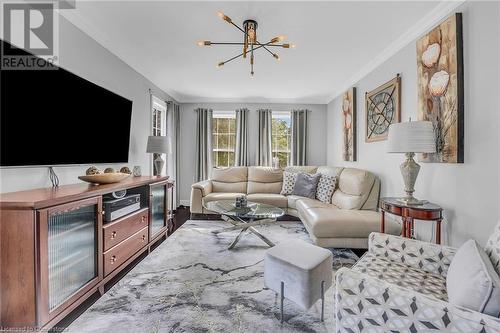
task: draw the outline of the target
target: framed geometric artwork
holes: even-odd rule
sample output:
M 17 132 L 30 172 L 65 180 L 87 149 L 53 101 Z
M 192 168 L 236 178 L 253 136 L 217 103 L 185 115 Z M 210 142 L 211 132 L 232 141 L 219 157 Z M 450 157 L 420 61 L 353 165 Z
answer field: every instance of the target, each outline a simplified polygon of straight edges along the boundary
M 389 125 L 400 122 L 401 114 L 400 98 L 401 80 L 399 74 L 395 78 L 390 81 L 371 91 L 366 93 L 365 98 L 365 119 L 366 123 L 365 142 L 371 142 L 386 140 L 387 138 Z
M 434 129 L 436 149 L 436 153 L 421 154 L 420 159 L 423 162 L 448 163 L 464 163 L 464 93 L 463 60 L 462 14 L 456 13 L 437 26 L 417 41 L 417 78 L 418 100 L 418 119 L 431 121 Z
M 343 140 L 342 153 L 344 161 L 356 161 L 356 91 L 354 87 L 352 87 L 343 94 L 342 104 L 343 136 Z

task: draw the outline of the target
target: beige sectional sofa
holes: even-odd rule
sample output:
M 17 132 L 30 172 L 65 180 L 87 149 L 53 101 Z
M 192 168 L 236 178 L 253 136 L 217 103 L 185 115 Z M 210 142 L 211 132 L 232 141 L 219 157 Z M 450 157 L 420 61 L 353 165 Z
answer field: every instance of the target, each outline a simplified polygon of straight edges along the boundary
M 211 179 L 199 182 L 192 185 L 190 205 L 191 213 L 196 214 L 209 214 L 214 213 L 203 208 L 204 203 L 217 200 L 234 200 L 237 196 L 246 195 L 249 201 L 271 204 L 283 208 L 287 214 L 299 217 L 305 226 L 315 244 L 325 247 L 358 248 L 367 248 L 369 233 L 380 230 L 380 214 L 377 210 L 380 188 L 380 181 L 373 173 L 361 169 L 324 166 L 303 166 L 299 167 L 288 167 L 284 171 L 297 172 L 319 173 L 337 176 L 337 185 L 332 197 L 332 203 L 325 203 L 318 200 L 290 195 L 286 196 L 280 194 L 282 188 L 283 170 L 264 167 L 241 167 L 219 168 L 213 170 Z M 386 233 L 400 234 L 400 225 L 394 221 L 386 220 Z

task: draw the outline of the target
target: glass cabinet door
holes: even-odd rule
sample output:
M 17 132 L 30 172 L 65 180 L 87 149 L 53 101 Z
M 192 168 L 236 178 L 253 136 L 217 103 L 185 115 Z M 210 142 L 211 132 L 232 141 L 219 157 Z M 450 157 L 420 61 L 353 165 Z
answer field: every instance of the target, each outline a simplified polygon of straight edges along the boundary
M 159 232 L 163 231 L 167 224 L 167 188 L 165 184 L 159 184 L 150 186 L 150 209 L 151 213 L 150 236 L 151 234 L 150 240 L 152 240 Z
M 82 289 L 91 287 L 96 284 L 100 278 L 99 259 L 100 231 L 102 227 L 101 216 L 101 198 L 92 198 L 73 203 L 55 207 L 45 210 L 40 220 L 41 248 L 41 276 L 46 293 L 43 297 L 48 306 L 46 314 L 51 317 L 53 312 L 59 307 L 64 308 L 63 304 L 69 300 Z

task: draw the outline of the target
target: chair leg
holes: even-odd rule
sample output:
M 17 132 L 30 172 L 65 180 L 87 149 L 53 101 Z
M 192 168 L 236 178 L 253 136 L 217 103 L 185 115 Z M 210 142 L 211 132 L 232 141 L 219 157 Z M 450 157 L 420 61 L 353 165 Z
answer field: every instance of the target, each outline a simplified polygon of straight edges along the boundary
M 324 303 L 325 299 L 324 295 L 325 289 L 324 291 L 325 285 L 325 281 L 322 281 L 321 284 L 321 322 L 325 321 L 324 320 Z
M 284 312 L 283 308 L 284 300 L 284 283 L 282 280 L 281 284 L 281 288 L 280 303 L 281 325 L 284 321 Z

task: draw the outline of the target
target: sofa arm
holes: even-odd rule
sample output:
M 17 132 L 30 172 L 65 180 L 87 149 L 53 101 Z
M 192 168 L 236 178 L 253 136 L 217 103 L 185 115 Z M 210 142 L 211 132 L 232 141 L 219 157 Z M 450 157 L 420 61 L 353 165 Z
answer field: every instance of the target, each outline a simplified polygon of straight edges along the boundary
M 209 180 L 205 180 L 193 184 L 191 190 L 190 205 L 190 209 L 191 213 L 199 214 L 203 214 L 202 198 L 212 192 L 212 182 Z
M 210 180 L 205 180 L 192 184 L 192 189 L 198 189 L 202 191 L 202 195 L 205 196 L 211 193 L 212 191 L 212 181 Z
M 453 305 L 449 303 L 386 282 L 352 270 L 347 268 L 341 268 L 336 274 L 336 281 L 334 293 L 336 332 L 425 332 L 429 331 L 464 332 L 500 332 L 500 319 Z
M 446 277 L 449 266 L 456 252 L 455 248 L 429 243 L 421 241 L 392 235 L 374 232 L 369 235 L 369 252 L 381 257 L 389 259 L 393 261 L 400 262 L 420 270 Z

